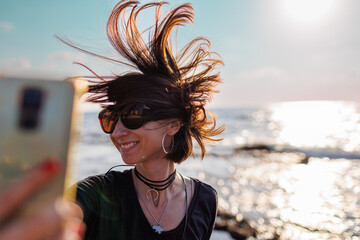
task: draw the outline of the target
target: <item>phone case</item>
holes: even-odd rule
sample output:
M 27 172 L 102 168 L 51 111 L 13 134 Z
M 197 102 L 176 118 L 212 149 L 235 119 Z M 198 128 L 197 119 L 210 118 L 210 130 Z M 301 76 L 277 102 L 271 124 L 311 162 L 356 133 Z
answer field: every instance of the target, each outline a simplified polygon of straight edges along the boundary
M 75 89 L 73 83 L 66 81 L 44 80 L 6 78 L 0 79 L 0 191 L 7 188 L 10 184 L 25 175 L 28 170 L 46 159 L 50 157 L 54 157 L 61 161 L 63 171 L 49 184 L 31 198 L 27 207 L 23 209 L 21 215 L 30 215 L 64 193 L 64 188 L 69 187 L 65 183 L 65 174 L 68 167 L 70 155 L 71 136 L 74 134 L 72 126 L 74 122 L 74 105 Z

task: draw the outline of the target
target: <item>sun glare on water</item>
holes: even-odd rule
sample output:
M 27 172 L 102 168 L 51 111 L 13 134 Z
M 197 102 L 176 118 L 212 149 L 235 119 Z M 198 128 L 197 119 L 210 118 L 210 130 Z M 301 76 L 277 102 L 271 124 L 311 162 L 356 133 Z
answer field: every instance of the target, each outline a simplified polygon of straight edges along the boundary
M 350 103 L 318 101 L 310 102 L 291 102 L 274 105 L 272 108 L 272 121 L 277 122 L 278 136 L 278 144 L 288 144 L 295 147 L 324 148 L 339 148 L 348 151 L 359 151 L 360 137 L 360 118 L 355 105 Z
M 357 179 L 358 174 L 352 175 L 352 171 L 358 172 L 357 168 L 353 168 L 353 161 L 342 159 L 321 158 L 311 157 L 308 164 L 296 164 L 290 165 L 281 172 L 277 173 L 278 184 L 281 191 L 273 195 L 272 202 L 279 210 L 279 217 L 284 223 L 289 223 L 282 232 L 281 239 L 359 239 L 345 236 L 352 236 L 352 230 L 358 231 L 357 225 L 352 229 L 351 214 L 358 216 L 358 188 Z M 301 149 L 320 149 L 325 148 L 337 151 L 360 152 L 360 119 L 359 104 L 350 102 L 320 101 L 305 101 L 303 102 L 288 102 L 275 104 L 270 107 L 272 128 L 277 132 L 278 143 Z
M 330 16 L 335 12 L 338 0 L 280 0 L 280 4 L 281 10 L 284 13 L 285 17 L 300 25 L 305 25 L 316 24 L 326 20 Z

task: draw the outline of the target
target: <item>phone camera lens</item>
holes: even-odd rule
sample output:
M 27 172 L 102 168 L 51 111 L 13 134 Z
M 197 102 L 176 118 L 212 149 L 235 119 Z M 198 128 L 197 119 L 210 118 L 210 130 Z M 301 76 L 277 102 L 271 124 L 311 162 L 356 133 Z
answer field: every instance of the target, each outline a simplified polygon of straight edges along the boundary
M 40 115 L 43 99 L 43 93 L 40 89 L 34 88 L 26 88 L 23 92 L 21 104 L 20 115 L 20 119 L 19 123 L 20 127 L 21 128 L 25 130 L 32 130 L 36 129 L 39 125 L 40 119 Z

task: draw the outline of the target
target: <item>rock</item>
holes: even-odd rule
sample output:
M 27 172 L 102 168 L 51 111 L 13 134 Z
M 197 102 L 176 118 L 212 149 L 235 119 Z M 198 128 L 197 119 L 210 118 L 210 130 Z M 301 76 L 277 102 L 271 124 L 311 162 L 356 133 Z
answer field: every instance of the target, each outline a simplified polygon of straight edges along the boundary
M 305 153 L 302 159 L 301 159 L 299 163 L 302 164 L 308 164 L 309 162 L 309 158 Z
M 274 151 L 274 148 L 272 146 L 261 144 L 256 144 L 254 145 L 248 145 L 236 148 L 235 150 L 236 152 L 247 151 L 258 150 L 262 150 L 267 152 Z
M 286 163 L 293 163 L 308 164 L 309 160 L 309 156 L 307 154 L 296 149 L 277 149 L 276 147 L 267 145 L 259 144 L 254 144 L 256 145 L 251 145 L 243 146 L 239 147 L 234 150 L 234 154 L 241 154 L 246 153 L 251 155 L 251 156 L 267 160 L 265 159 L 271 160 L 274 158 L 273 155 L 278 156 L 279 159 L 285 158 L 287 159 Z
M 257 233 L 256 229 L 252 227 L 246 219 L 241 219 L 243 220 L 238 221 L 235 216 L 221 209 L 219 209 L 215 225 L 215 229 L 229 232 L 233 239 L 241 240 L 245 240 L 249 237 L 256 237 L 256 233 Z

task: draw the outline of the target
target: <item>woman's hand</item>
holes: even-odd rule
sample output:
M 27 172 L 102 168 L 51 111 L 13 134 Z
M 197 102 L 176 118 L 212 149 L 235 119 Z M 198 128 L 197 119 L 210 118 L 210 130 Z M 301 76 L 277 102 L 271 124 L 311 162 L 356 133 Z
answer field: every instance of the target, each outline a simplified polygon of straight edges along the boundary
M 26 176 L 7 190 L 0 193 L 0 240 L 34 240 L 53 239 L 58 240 L 62 239 L 71 240 L 76 240 L 81 239 L 85 231 L 85 226 L 82 220 L 82 211 L 79 206 L 74 203 L 59 199 L 53 204 L 46 206 L 34 216 L 30 218 L 15 219 L 9 223 L 4 224 L 8 219 L 25 201 L 29 197 L 48 183 L 60 171 L 60 164 L 55 160 L 49 159 L 33 170 Z

